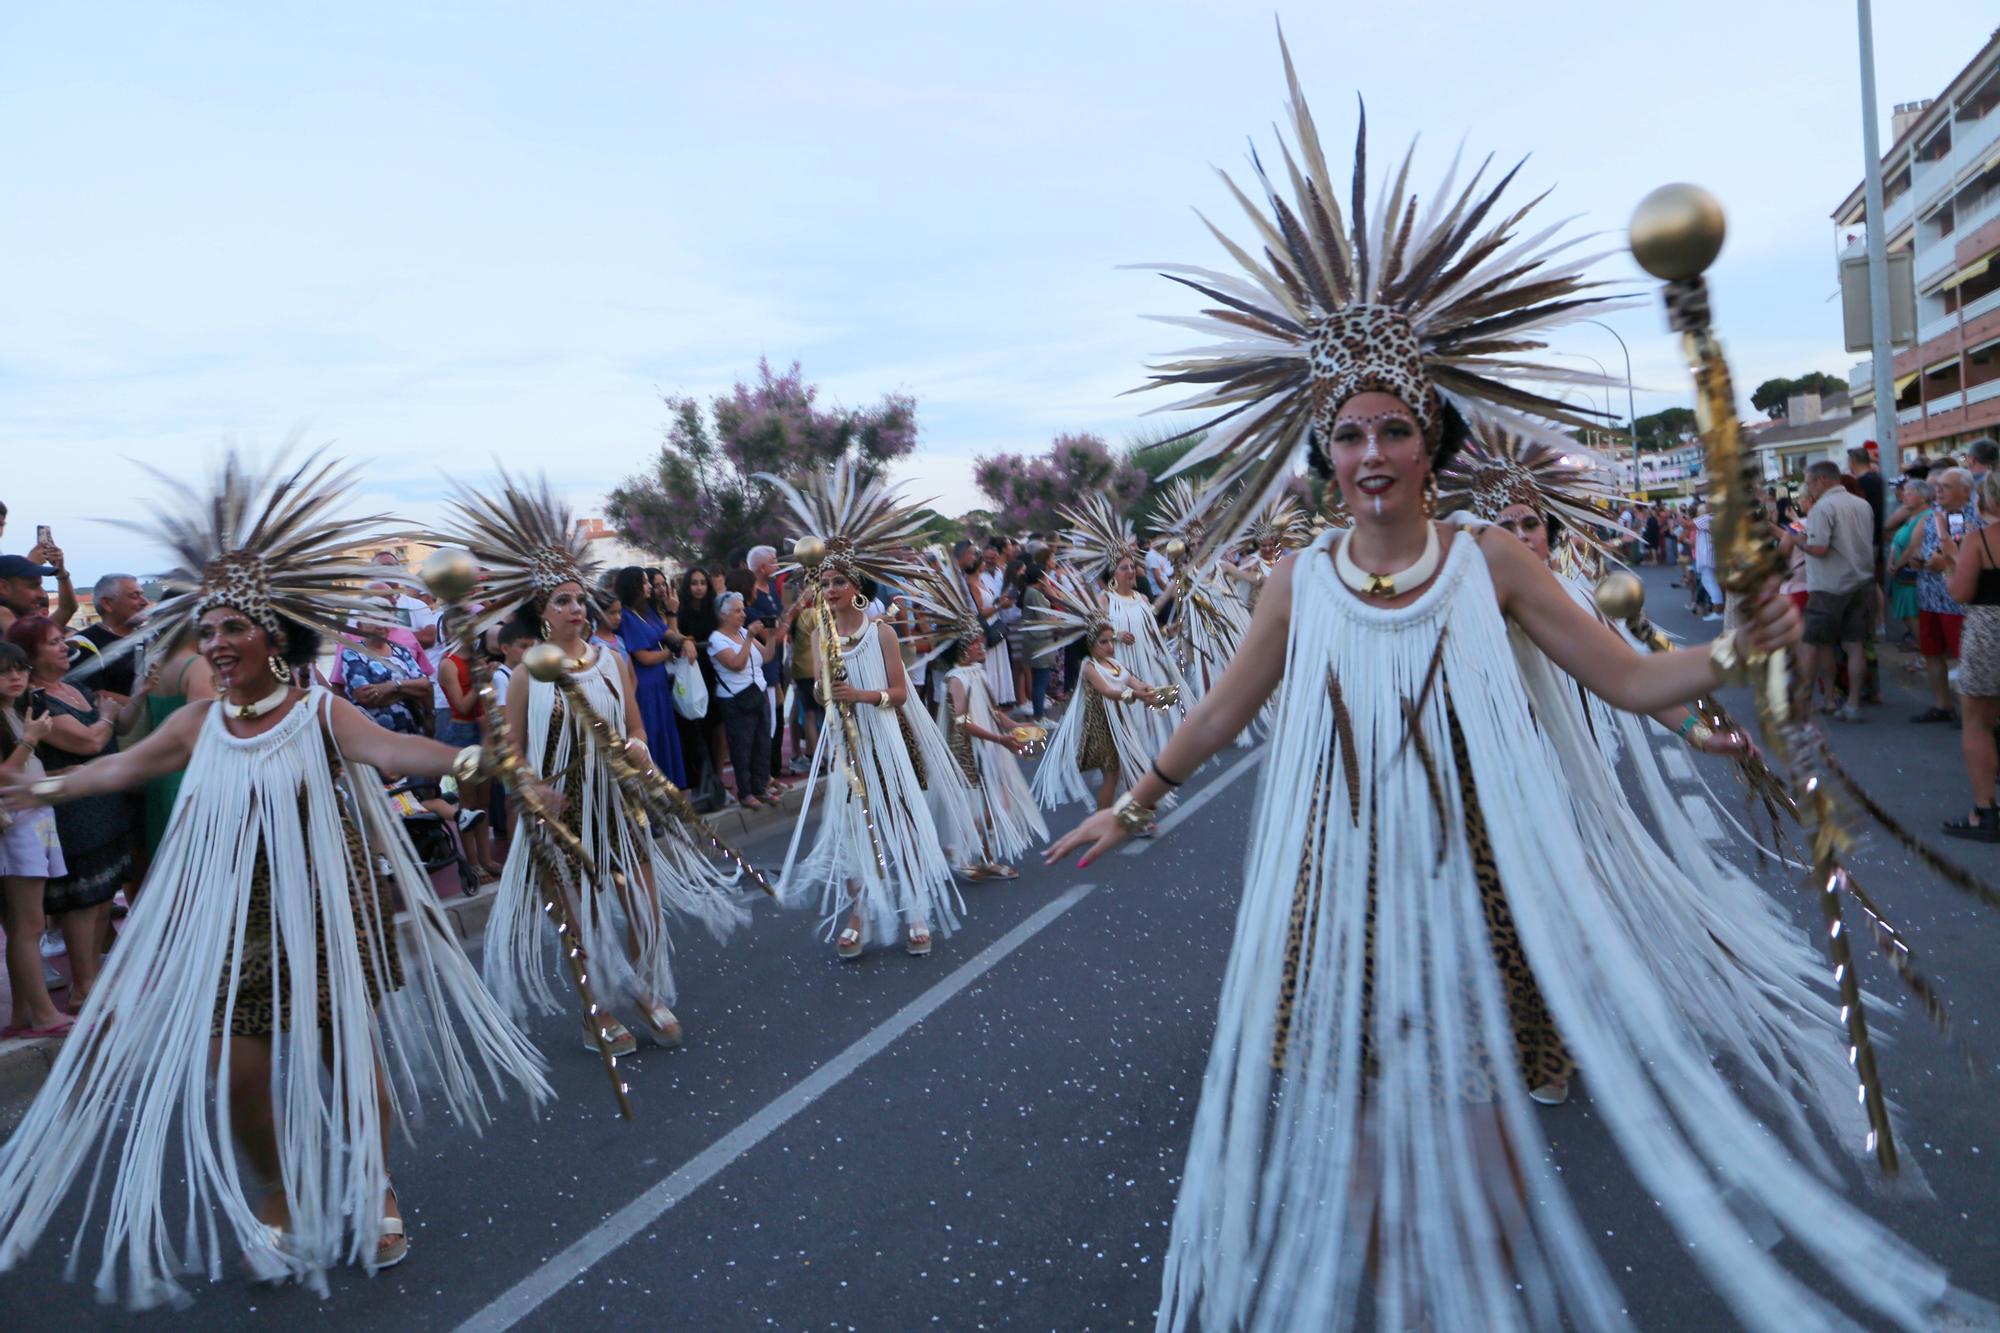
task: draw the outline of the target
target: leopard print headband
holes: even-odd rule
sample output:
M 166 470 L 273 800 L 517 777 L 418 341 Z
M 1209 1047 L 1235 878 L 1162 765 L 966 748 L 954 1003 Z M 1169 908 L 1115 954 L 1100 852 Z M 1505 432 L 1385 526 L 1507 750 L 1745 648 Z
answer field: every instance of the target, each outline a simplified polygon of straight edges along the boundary
M 1425 370 L 1421 346 L 1410 320 L 1392 307 L 1358 302 L 1323 318 L 1314 328 L 1309 354 L 1309 369 L 1314 389 L 1313 432 L 1321 439 L 1330 439 L 1340 407 L 1357 395 L 1370 391 L 1388 393 L 1403 402 L 1414 413 L 1431 450 L 1435 453 L 1444 438 L 1442 403 Z
M 216 608 L 226 607 L 245 615 L 265 630 L 281 649 L 286 638 L 282 620 L 275 608 L 271 595 L 272 575 L 267 562 L 249 550 L 235 550 L 218 557 L 206 566 L 194 612 L 196 621 Z

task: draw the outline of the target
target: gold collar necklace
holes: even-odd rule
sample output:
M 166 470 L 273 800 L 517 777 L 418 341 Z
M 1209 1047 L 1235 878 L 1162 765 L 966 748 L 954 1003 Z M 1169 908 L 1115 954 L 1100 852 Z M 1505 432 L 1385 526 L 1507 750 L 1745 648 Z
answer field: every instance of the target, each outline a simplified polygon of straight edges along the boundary
M 1373 574 L 1361 569 L 1350 552 L 1352 534 L 1344 538 L 1335 546 L 1334 559 L 1336 571 L 1342 582 L 1353 591 L 1368 597 L 1389 598 L 1420 587 L 1435 575 L 1441 558 L 1441 544 L 1435 524 L 1427 522 L 1425 546 L 1417 561 L 1404 569 L 1382 574 Z

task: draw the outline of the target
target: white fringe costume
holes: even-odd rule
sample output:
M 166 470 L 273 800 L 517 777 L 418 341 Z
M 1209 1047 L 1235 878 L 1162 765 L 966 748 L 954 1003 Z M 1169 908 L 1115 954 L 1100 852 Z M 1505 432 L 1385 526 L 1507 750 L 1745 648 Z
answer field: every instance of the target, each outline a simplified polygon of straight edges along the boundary
M 1533 977 L 1633 1175 L 1688 1245 L 1686 1253 L 1749 1328 L 1852 1327 L 1752 1237 L 1752 1223 L 1774 1225 L 1851 1300 L 1885 1322 L 1916 1330 L 1952 1294 L 1940 1269 L 1844 1201 L 1751 1116 L 1715 1071 L 1689 1018 L 1662 989 L 1602 886 L 1615 846 L 1586 848 L 1577 829 L 1589 796 L 1573 789 L 1547 732 L 1529 725 L 1531 693 L 1516 670 L 1484 557 L 1468 534 L 1457 534 L 1434 584 L 1406 608 L 1366 606 L 1337 582 L 1325 533 L 1296 565 L 1286 669 L 1249 852 L 1245 887 L 1165 1268 L 1159 1328 L 1276 1329 L 1351 1327 L 1370 1288 L 1379 1328 L 1628 1327 L 1617 1287 L 1548 1159 L 1528 1092 L 1512 1067 L 1509 1010 L 1474 869 L 1488 852 Z M 1471 845 L 1474 814 L 1483 812 L 1486 848 Z
M 531 771 L 565 791 L 572 806 L 561 816 L 577 833 L 589 858 L 577 875 L 579 925 L 600 1004 L 675 1003 L 677 995 L 671 963 L 670 911 L 700 923 L 719 939 L 749 919 L 744 897 L 734 890 L 742 872 L 694 845 L 676 823 L 658 829 L 629 807 L 587 721 L 572 716 L 558 685 L 530 682 L 522 757 Z M 514 838 L 486 929 L 484 968 L 487 984 L 512 1013 L 531 1007 L 552 1014 L 568 1006 L 570 981 L 558 951 L 558 935 L 544 917 L 545 889 L 532 860 L 532 838 Z M 626 713 L 624 679 L 617 654 L 597 648 L 592 662 L 572 675 L 590 708 L 621 734 Z M 641 867 L 649 868 L 656 895 L 648 902 Z
M 1046 844 L 1050 835 L 1016 755 L 996 743 L 961 733 L 954 715 L 949 686 L 956 682 L 965 693 L 967 714 L 978 728 L 1007 735 L 1015 724 L 998 714 L 980 666 L 959 666 L 947 674 L 947 688 L 938 704 L 938 725 L 955 757 L 955 769 L 964 772 L 963 756 L 970 754 L 973 772 L 965 776 L 972 785 L 972 808 L 978 826 L 969 833 L 962 829 L 951 829 L 949 850 L 965 865 L 992 858 L 1006 863 L 1017 859 L 1031 847 Z
M 324 1270 L 343 1261 L 373 1268 L 388 1177 L 375 1072 L 379 1058 L 398 1122 L 420 1083 L 438 1082 L 453 1120 L 476 1129 L 486 1121 L 485 1082 L 500 1096 L 517 1083 L 536 1105 L 551 1095 L 538 1054 L 480 985 L 372 769 L 341 756 L 325 723 L 332 696 L 315 688 L 269 731 L 250 739 L 229 735 L 220 707 L 208 705 L 167 834 L 98 984 L 22 1125 L 0 1151 L 0 1270 L 18 1265 L 79 1176 L 113 1175 L 96 1291 L 139 1307 L 187 1299 L 179 1280 L 189 1273 L 223 1276 L 225 1231 L 263 1276 L 301 1275 L 324 1295 Z M 212 1026 L 226 1034 L 246 999 L 245 953 L 269 961 L 274 1100 L 281 1180 L 248 1180 L 230 1134 L 230 1042 L 211 1073 Z M 256 1216 L 257 1194 L 282 1187 L 292 1218 L 280 1251 Z M 269 935 L 253 934 L 252 883 L 260 859 L 268 868 Z M 376 908 L 392 905 L 391 886 L 409 907 L 393 938 Z M 351 856 L 344 819 L 360 838 L 359 855 Z M 323 986 L 331 1025 L 317 1013 Z M 68 1262 L 71 1276 L 81 1260 L 81 1241 Z
M 1135 593 L 1126 595 L 1109 588 L 1105 589 L 1107 617 L 1118 637 L 1113 650 L 1117 662 L 1134 677 L 1153 688 L 1176 686 L 1182 690 L 1181 701 L 1169 709 L 1142 709 L 1144 716 L 1132 720 L 1145 738 L 1144 748 L 1149 757 L 1161 751 L 1186 710 L 1187 684 L 1147 599 Z M 1134 638 L 1128 645 L 1122 637 L 1129 632 Z
M 829 704 L 784 868 L 780 892 L 793 906 L 818 898 L 828 939 L 849 914 L 861 913 L 865 941 L 894 941 L 908 925 L 926 924 L 935 938 L 955 930 L 962 907 L 941 830 L 975 830 L 972 797 L 935 723 L 912 693 L 900 710 L 859 703 L 852 708 L 861 751 L 851 755 L 837 706 Z M 867 620 L 858 636 L 839 645 L 848 683 L 865 694 L 890 687 L 877 624 Z M 825 803 L 817 839 L 803 859 L 799 849 L 816 799 Z M 850 783 L 849 771 L 857 773 L 866 791 L 866 802 Z M 911 758 L 912 742 L 925 770 L 921 783 Z M 859 897 L 851 897 L 850 881 L 859 886 Z
M 1096 802 L 1102 779 L 1099 768 L 1083 769 L 1080 764 L 1093 756 L 1087 753 L 1093 708 L 1106 726 L 1119 768 L 1118 793 L 1129 790 L 1149 769 L 1157 752 L 1150 748 L 1152 737 L 1151 716 L 1160 713 L 1141 702 L 1123 703 L 1104 697 L 1092 688 L 1083 673 L 1096 672 L 1114 687 L 1129 679 L 1115 661 L 1107 664 L 1086 656 L 1071 701 L 1035 773 L 1032 790 L 1038 804 L 1050 811 L 1073 801 Z M 1096 781 L 1085 781 L 1085 773 L 1099 773 Z M 1171 796 L 1160 804 L 1171 804 Z

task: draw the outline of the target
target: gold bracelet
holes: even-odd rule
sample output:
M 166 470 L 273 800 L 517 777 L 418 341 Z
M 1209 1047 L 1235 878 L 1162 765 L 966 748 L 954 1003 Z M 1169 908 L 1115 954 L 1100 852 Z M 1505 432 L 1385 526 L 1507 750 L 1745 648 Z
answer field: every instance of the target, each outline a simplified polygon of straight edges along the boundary
M 884 711 L 891 711 L 894 706 L 891 701 L 891 696 L 888 690 L 884 689 L 879 692 L 879 696 L 875 702 L 875 706 Z
M 465 784 L 475 781 L 481 772 L 484 757 L 482 747 L 476 744 L 464 747 L 455 755 L 451 768 L 451 774 L 458 783 Z
M 66 779 L 62 776 L 49 776 L 37 780 L 30 785 L 30 794 L 38 801 L 52 805 L 61 801 L 66 787 Z
M 1123 691 L 1118 700 L 1119 702 L 1127 704 L 1132 703 L 1136 697 L 1136 693 L 1134 689 L 1128 686 Z
M 1713 737 L 1714 733 L 1712 729 L 1705 724 L 1698 722 L 1684 735 L 1685 742 L 1689 747 L 1698 751 L 1702 750 Z
M 1111 810 L 1120 826 L 1128 834 L 1136 835 L 1153 824 L 1155 816 L 1154 808 L 1139 804 L 1129 790 L 1115 800 Z

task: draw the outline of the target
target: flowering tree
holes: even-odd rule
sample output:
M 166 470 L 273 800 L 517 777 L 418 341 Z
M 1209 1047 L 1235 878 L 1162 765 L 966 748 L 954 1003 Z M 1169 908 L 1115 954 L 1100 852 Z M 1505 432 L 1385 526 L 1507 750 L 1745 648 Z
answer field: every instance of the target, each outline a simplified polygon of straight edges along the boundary
M 914 450 L 918 438 L 914 397 L 887 393 L 874 408 L 856 410 L 818 405 L 818 387 L 804 381 L 797 361 L 780 375 L 761 359 L 754 382 L 737 381 L 732 391 L 712 398 L 706 413 L 691 396 L 666 396 L 670 416 L 659 452 L 650 470 L 630 477 L 610 493 L 606 512 L 622 538 L 632 545 L 686 562 L 715 567 L 752 545 L 779 542 L 783 526 L 775 491 L 754 474 L 769 473 L 794 479 L 852 453 L 869 476 Z
M 1114 454 L 1101 437 L 1086 433 L 1057 435 L 1046 454 L 1030 458 L 1019 454 L 988 455 L 975 460 L 974 482 L 994 502 L 998 529 L 1013 534 L 1054 531 L 1064 526 L 1056 509 L 1095 491 L 1106 495 L 1120 512 L 1129 512 L 1147 488 L 1147 475 L 1128 458 Z

